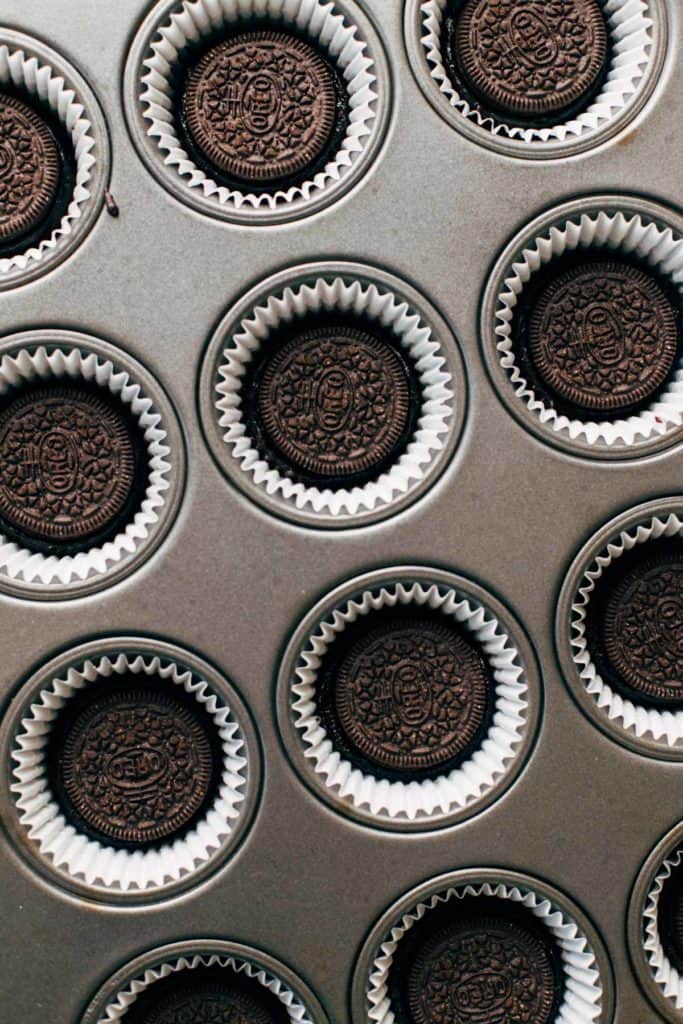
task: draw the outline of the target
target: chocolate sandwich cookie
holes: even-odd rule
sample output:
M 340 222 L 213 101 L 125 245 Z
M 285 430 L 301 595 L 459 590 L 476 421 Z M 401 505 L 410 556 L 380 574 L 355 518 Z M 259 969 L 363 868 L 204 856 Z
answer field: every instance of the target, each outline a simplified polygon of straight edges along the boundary
M 0 93 L 0 243 L 12 242 L 28 233 L 44 219 L 56 197 L 60 173 L 59 150 L 53 133 L 43 118 L 24 102 L 12 96 Z
M 221 172 L 244 184 L 277 182 L 302 172 L 316 163 L 334 136 L 338 103 L 334 71 L 326 59 L 308 42 L 294 35 L 277 31 L 257 31 L 240 33 L 212 47 L 189 72 L 182 102 L 186 127 L 194 144 L 207 160 Z
M 412 1024 L 441 1024 L 445 1021 L 462 1024 L 548 1024 L 554 1015 L 556 999 L 556 981 L 552 958 L 548 945 L 519 921 L 484 914 L 458 917 L 426 938 L 417 951 L 408 971 L 407 998 Z
M 214 738 L 209 717 L 198 706 L 196 710 L 167 689 L 131 685 L 125 689 L 98 686 L 92 695 L 85 693 L 83 704 L 58 731 L 51 759 L 56 775 L 54 789 L 64 797 L 67 814 L 88 834 L 108 844 L 146 845 L 170 838 L 185 828 L 205 805 L 215 784 Z
M 606 414 L 636 406 L 653 396 L 672 372 L 679 350 L 678 312 L 654 276 L 628 264 L 616 262 L 590 262 L 561 273 L 544 286 L 537 296 L 529 314 L 528 338 L 529 352 L 536 373 L 545 387 L 562 400 L 580 408 Z
M 387 462 L 405 437 L 410 415 L 411 385 L 405 362 L 393 345 L 358 328 L 333 325 L 304 331 L 275 349 L 265 363 L 258 389 L 256 413 L 266 444 L 274 449 L 277 456 L 295 470 L 326 481 L 374 472 Z
M 658 557 L 639 563 L 612 586 L 605 607 L 603 633 L 605 650 L 615 672 L 635 693 L 661 701 L 679 703 L 683 701 L 683 558 L 675 554 L 660 553 Z
M 437 770 L 455 760 L 467 750 L 484 725 L 490 698 L 490 684 L 481 656 L 454 627 L 429 617 L 389 616 L 360 630 L 333 667 L 326 673 L 328 681 L 321 691 L 321 710 L 325 719 L 335 716 L 332 733 L 339 729 L 343 745 L 362 755 L 371 769 L 401 773 Z
M 462 5 L 452 4 L 455 20 L 454 45 L 450 56 L 455 65 L 456 77 L 461 77 L 480 103 L 502 115 L 531 123 L 538 119 L 557 118 L 590 100 L 603 75 L 608 56 L 607 28 L 601 6 L 596 0 L 466 0 Z
M 683 866 L 679 864 L 672 868 L 669 876 L 663 883 L 657 905 L 657 925 L 659 936 L 665 956 L 679 972 L 683 972 Z
M 10 528 L 27 538 L 53 544 L 84 541 L 115 526 L 131 497 L 135 484 L 138 441 L 122 412 L 103 398 L 77 386 L 59 386 L 31 390 L 10 399 L 0 412 L 0 516 Z
M 678 874 L 675 880 L 674 890 L 672 894 L 672 915 L 673 923 L 671 939 L 675 957 L 681 971 L 683 971 L 683 871 L 679 868 Z
M 126 1015 L 126 1023 L 130 1019 L 130 1024 L 289 1024 L 289 1016 L 286 1008 L 279 998 L 256 979 L 231 967 L 201 965 L 191 969 L 179 970 L 152 984 L 140 994 Z
M 200 978 L 193 979 L 191 975 L 199 972 L 191 971 L 183 987 L 158 998 L 143 1015 L 137 1018 L 138 1024 L 273 1024 L 273 1018 L 259 1001 L 243 991 L 231 990 L 228 982 L 222 985 L 218 982 L 205 981 Z

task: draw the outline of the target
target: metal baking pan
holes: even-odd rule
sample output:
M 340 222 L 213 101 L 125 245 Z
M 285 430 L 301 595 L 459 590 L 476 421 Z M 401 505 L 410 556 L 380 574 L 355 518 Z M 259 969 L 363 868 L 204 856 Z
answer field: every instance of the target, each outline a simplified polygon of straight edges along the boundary
M 656 1 L 657 49 L 641 101 L 581 146 L 558 144 L 533 153 L 517 142 L 500 144 L 431 94 L 414 1 L 360 0 L 346 4 L 374 46 L 380 94 L 362 166 L 342 188 L 259 218 L 212 209 L 210 201 L 181 194 L 139 135 L 144 118 L 129 91 L 155 9 L 139 0 L 87 9 L 68 0 L 16 5 L 0 3 L 2 33 L 20 33 L 61 56 L 97 99 L 98 163 L 91 216 L 76 245 L 2 288 L 2 344 L 11 347 L 16 338 L 95 339 L 125 354 L 126 366 L 148 375 L 169 421 L 175 459 L 169 513 L 143 554 L 93 584 L 52 590 L 5 581 L 0 588 L 1 678 L 5 759 L 31 683 L 52 659 L 124 636 L 129 647 L 162 644 L 181 649 L 239 693 L 253 758 L 249 819 L 234 846 L 188 883 L 127 902 L 43 869 L 30 841 L 14 821 L 9 764 L 3 766 L 0 848 L 1 1019 L 9 1024 L 77 1024 L 97 1021 L 105 1003 L 90 1000 L 118 972 L 105 994 L 110 999 L 136 959 L 162 947 L 258 953 L 264 966 L 298 989 L 315 1021 L 365 1021 L 362 975 L 370 960 L 368 937 L 389 907 L 440 877 L 530 877 L 578 915 L 599 946 L 605 985 L 601 1021 L 628 1024 L 683 1019 L 660 1005 L 628 951 L 627 920 L 636 878 L 655 846 L 681 821 L 681 759 L 625 742 L 585 707 L 562 646 L 562 586 L 579 551 L 610 522 L 647 503 L 676 510 L 683 506 L 683 454 L 679 435 L 616 459 L 552 442 L 503 397 L 488 339 L 490 288 L 515 246 L 562 207 L 662 212 L 679 228 L 682 211 L 680 110 L 683 104 L 682 11 L 676 0 Z M 304 618 L 358 578 L 395 580 L 403 574 L 471 585 L 470 596 L 487 595 L 509 625 L 533 679 L 533 714 L 519 763 L 505 785 L 469 814 L 406 829 L 350 813 L 320 792 L 295 748 L 282 686 Z M 297 515 L 284 502 L 267 501 L 224 469 L 209 395 L 226 323 L 269 282 L 316 274 L 320 267 L 390 283 L 422 313 L 451 354 L 458 407 L 444 458 L 423 486 L 358 523 Z

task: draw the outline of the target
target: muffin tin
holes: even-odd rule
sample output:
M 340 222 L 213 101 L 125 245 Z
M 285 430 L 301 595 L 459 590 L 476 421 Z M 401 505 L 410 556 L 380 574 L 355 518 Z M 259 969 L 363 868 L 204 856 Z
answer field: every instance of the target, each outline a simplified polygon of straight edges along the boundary
M 424 22 L 440 4 L 367 0 L 195 3 L 186 6 L 125 0 L 85 20 L 67 0 L 30 6 L 0 31 L 0 43 L 23 49 L 22 68 L 70 120 L 47 63 L 84 106 L 94 141 L 87 200 L 76 229 L 42 256 L 0 271 L 3 330 L 0 370 L 5 386 L 55 371 L 103 388 L 122 371 L 147 395 L 166 430 L 170 468 L 149 540 L 121 546 L 122 560 L 94 558 L 75 573 L 10 551 L 0 581 L 3 647 L 0 818 L 4 1014 L 18 1024 L 46 1015 L 57 1024 L 126 1023 L 129 1000 L 159 980 L 206 968 L 236 971 L 279 1001 L 289 1019 L 312 1024 L 389 1019 L 376 988 L 378 950 L 395 920 L 445 892 L 511 902 L 552 921 L 590 976 L 584 1019 L 622 1024 L 683 1020 L 656 973 L 651 899 L 680 843 L 680 757 L 672 725 L 630 724 L 594 699 L 575 642 L 576 591 L 591 562 L 615 536 L 657 516 L 672 531 L 683 502 L 678 376 L 643 427 L 558 424 L 518 392 L 501 352 L 501 297 L 512 273 L 522 285 L 565 244 L 582 250 L 596 243 L 614 257 L 625 243 L 678 289 L 682 197 L 677 113 L 683 99 L 681 10 L 670 0 L 606 2 L 611 17 L 647 18 L 644 60 L 636 59 L 630 89 L 591 125 L 527 140 L 469 117 L 438 84 L 424 46 Z M 298 659 L 326 616 L 364 600 L 446 603 L 493 645 L 497 625 L 510 643 L 510 669 L 525 689 L 519 737 L 501 771 L 479 760 L 474 797 L 393 813 L 380 783 L 377 801 L 360 780 L 315 770 L 291 701 Z M 109 873 L 86 858 L 76 831 L 50 852 L 54 814 L 26 823 L 21 814 L 40 814 L 40 745 L 68 695 L 59 685 L 115 672 L 117 666 L 202 683 L 233 711 L 247 748 L 242 807 L 231 835 L 208 836 L 207 854 L 147 869 Z M 207 37 L 239 11 L 302 24 L 359 72 L 358 136 L 348 138 L 342 165 L 307 188 L 254 202 L 214 186 L 190 167 L 163 130 L 163 63 L 190 40 Z M 276 325 L 323 311 L 378 324 L 415 362 L 429 406 L 388 487 L 309 488 L 275 477 L 246 452 L 234 398 L 243 377 L 237 356 L 252 353 Z M 32 751 L 24 783 L 16 774 L 21 747 Z M 172 27 L 153 56 L 148 44 L 166 23 Z

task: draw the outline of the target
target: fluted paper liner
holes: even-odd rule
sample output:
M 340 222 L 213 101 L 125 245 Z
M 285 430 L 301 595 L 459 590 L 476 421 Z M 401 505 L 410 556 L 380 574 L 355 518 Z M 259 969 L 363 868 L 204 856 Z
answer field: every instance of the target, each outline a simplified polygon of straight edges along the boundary
M 30 95 L 47 104 L 66 130 L 71 140 L 76 163 L 74 189 L 67 208 L 58 226 L 54 228 L 49 236 L 27 250 L 8 257 L 0 257 L 0 279 L 11 271 L 23 271 L 36 262 L 47 261 L 51 255 L 62 248 L 66 240 L 76 232 L 86 204 L 93 201 L 92 182 L 95 165 L 98 159 L 98 142 L 91 116 L 79 95 L 77 87 L 60 72 L 30 51 L 29 47 L 19 48 L 4 42 L 0 30 L 0 89 L 3 83 L 22 88 Z
M 653 56 L 653 23 L 650 3 L 645 0 L 600 0 L 605 16 L 611 57 L 606 79 L 599 93 L 586 108 L 568 120 L 549 127 L 526 127 L 507 123 L 504 119 L 482 111 L 468 102 L 452 85 L 442 57 L 442 31 L 448 0 L 428 0 L 420 5 L 421 42 L 427 61 L 430 75 L 436 88 L 462 117 L 496 136 L 521 141 L 529 145 L 552 142 L 571 142 L 595 135 L 635 100 Z
M 192 970 L 203 967 L 217 967 L 243 974 L 256 981 L 274 995 L 285 1007 L 291 1024 L 313 1024 L 312 1016 L 297 996 L 277 975 L 255 963 L 237 956 L 228 956 L 215 954 L 193 954 L 172 959 L 157 966 L 148 968 L 144 973 L 130 981 L 107 1006 L 96 1024 L 111 1024 L 116 1021 L 125 1021 L 128 1011 L 142 993 L 157 982 L 181 971 Z
M 378 80 L 375 62 L 368 42 L 334 2 L 318 0 L 184 0 L 170 17 L 161 17 L 147 57 L 143 62 L 143 74 L 137 85 L 148 139 L 154 143 L 160 167 L 175 174 L 188 189 L 195 190 L 219 206 L 241 210 L 275 209 L 299 199 L 308 200 L 324 192 L 347 175 L 366 149 L 375 127 Z M 174 109 L 173 66 L 187 45 L 209 38 L 239 21 L 242 28 L 251 20 L 252 27 L 265 17 L 286 29 L 289 24 L 320 45 L 339 70 L 348 94 L 349 124 L 339 149 L 317 174 L 300 184 L 260 194 L 223 186 L 195 164 L 184 148 L 176 130 Z
M 615 691 L 599 673 L 589 650 L 586 633 L 586 621 L 588 609 L 595 588 L 606 569 L 625 553 L 637 546 L 662 538 L 683 537 L 683 519 L 672 512 L 644 518 L 641 522 L 617 533 L 590 562 L 584 569 L 582 579 L 572 600 L 570 615 L 570 652 L 582 683 L 595 702 L 596 707 L 607 723 L 639 738 L 650 737 L 664 749 L 683 750 L 683 711 L 662 710 L 641 705 Z
M 648 891 L 643 912 L 644 934 L 643 946 L 653 978 L 665 997 L 671 1001 L 677 1010 L 683 1009 L 683 978 L 666 954 L 659 931 L 658 911 L 661 894 L 672 873 L 683 863 L 683 848 L 679 848 L 663 861 Z
M 433 466 L 435 458 L 445 448 L 453 414 L 453 380 L 447 369 L 442 347 L 430 328 L 410 305 L 386 287 L 353 279 L 319 277 L 310 283 L 291 285 L 268 297 L 249 311 L 230 338 L 217 371 L 218 382 L 215 386 L 215 406 L 224 442 L 229 445 L 241 471 L 249 475 L 256 486 L 297 510 L 303 510 L 313 515 L 350 516 L 384 507 L 418 486 Z M 249 436 L 244 422 L 241 391 L 246 368 L 259 350 L 264 340 L 282 324 L 322 311 L 349 313 L 367 317 L 395 336 L 397 343 L 414 367 L 421 390 L 421 408 L 413 433 L 406 449 L 388 469 L 362 486 L 332 488 L 309 485 L 284 475 L 261 456 Z
M 534 415 L 545 433 L 558 435 L 589 452 L 595 446 L 632 445 L 671 434 L 683 427 L 683 354 L 679 355 L 679 360 L 673 376 L 645 409 L 626 418 L 610 420 L 575 419 L 562 414 L 542 400 L 525 377 L 514 350 L 512 326 L 519 297 L 534 274 L 564 254 L 581 249 L 638 256 L 674 285 L 683 300 L 683 239 L 668 225 L 630 212 L 626 201 L 622 210 L 577 214 L 553 224 L 528 242 L 508 267 L 502 287 L 496 298 L 495 334 L 497 354 L 517 397 Z
M 487 792 L 512 766 L 526 731 L 530 726 L 528 711 L 528 689 L 519 651 L 494 615 L 470 596 L 445 586 L 418 582 L 397 582 L 366 590 L 331 610 L 318 625 L 300 652 L 291 686 L 291 714 L 310 768 L 328 789 L 358 808 L 364 808 L 374 815 L 384 814 L 398 821 L 430 821 L 470 806 L 474 808 Z M 337 751 L 322 725 L 317 711 L 316 692 L 318 670 L 328 649 L 352 622 L 379 609 L 410 605 L 428 608 L 455 622 L 479 643 L 495 680 L 495 706 L 490 727 L 479 747 L 463 764 L 431 780 L 393 781 L 363 772 Z
M 401 917 L 382 941 L 369 970 L 369 980 L 366 995 L 368 1019 L 374 1024 L 394 1024 L 395 1018 L 388 992 L 388 978 L 398 945 L 408 931 L 436 906 L 468 897 L 492 897 L 513 902 L 524 907 L 547 928 L 560 953 L 565 987 L 562 1001 L 554 1020 L 558 1024 L 590 1024 L 600 1019 L 603 991 L 596 956 L 586 936 L 575 921 L 546 897 L 525 886 L 487 882 L 466 884 L 449 887 L 426 898 Z
M 11 754 L 13 764 L 11 788 L 23 827 L 42 858 L 80 882 L 125 894 L 156 889 L 185 877 L 207 861 L 213 853 L 229 841 L 241 814 L 241 804 L 245 801 L 247 756 L 245 739 L 231 708 L 195 673 L 167 658 L 144 654 L 128 655 L 122 652 L 90 659 L 70 667 L 41 691 L 20 725 Z M 125 674 L 155 676 L 181 688 L 199 703 L 212 719 L 221 741 L 222 771 L 217 794 L 212 805 L 203 817 L 183 838 L 172 840 L 158 848 L 131 850 L 110 847 L 85 835 L 67 821 L 51 789 L 46 756 L 50 732 L 61 710 L 71 698 L 97 679 L 106 679 Z
M 164 422 L 153 401 L 127 371 L 91 351 L 82 351 L 76 347 L 21 348 L 0 357 L 0 397 L 10 394 L 14 388 L 23 384 L 65 380 L 94 382 L 128 408 L 135 418 L 145 440 L 147 456 L 147 485 L 141 505 L 130 522 L 112 539 L 98 546 L 70 555 L 49 555 L 24 547 L 0 534 L 0 578 L 36 585 L 68 585 L 103 575 L 124 558 L 146 543 L 158 526 L 171 471 L 170 451 Z

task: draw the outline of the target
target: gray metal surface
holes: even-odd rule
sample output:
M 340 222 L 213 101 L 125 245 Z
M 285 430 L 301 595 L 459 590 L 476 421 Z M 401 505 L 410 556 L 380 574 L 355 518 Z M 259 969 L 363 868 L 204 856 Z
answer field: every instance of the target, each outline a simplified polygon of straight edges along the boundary
M 233 679 L 254 715 L 265 753 L 263 796 L 253 826 L 236 855 L 217 875 L 174 900 L 139 909 L 106 908 L 68 895 L 39 878 L 0 835 L 0 1017 L 9 1024 L 76 1024 L 95 989 L 122 964 L 150 947 L 186 938 L 216 937 L 256 946 L 288 964 L 314 989 L 334 1023 L 347 1024 L 351 971 L 365 935 L 390 902 L 432 875 L 466 867 L 499 866 L 542 877 L 585 909 L 605 941 L 616 976 L 616 1024 L 648 1024 L 657 1020 L 631 971 L 625 939 L 628 898 L 640 866 L 657 840 L 681 818 L 681 767 L 638 756 L 608 739 L 577 709 L 559 672 L 552 635 L 555 604 L 564 573 L 577 549 L 601 524 L 630 505 L 682 489 L 683 453 L 680 448 L 647 459 L 612 465 L 572 457 L 536 440 L 511 417 L 497 398 L 483 366 L 477 333 L 480 301 L 488 270 L 512 234 L 543 209 L 580 193 L 626 191 L 681 206 L 681 139 L 677 130 L 683 96 L 681 0 L 671 0 L 673 48 L 652 99 L 624 135 L 580 157 L 549 164 L 509 159 L 469 142 L 434 113 L 412 76 L 405 54 L 400 0 L 365 0 L 388 50 L 395 90 L 387 141 L 367 176 L 335 206 L 292 224 L 247 229 L 210 220 L 177 201 L 146 171 L 126 134 L 120 88 L 127 49 L 146 5 L 139 0 L 84 5 L 68 0 L 1 3 L 1 21 L 48 40 L 78 67 L 99 96 L 112 134 L 112 190 L 122 213 L 117 221 L 103 213 L 82 247 L 48 276 L 2 296 L 2 332 L 49 326 L 81 330 L 119 343 L 155 373 L 177 407 L 188 445 L 187 489 L 177 520 L 161 546 L 137 572 L 108 590 L 70 602 L 36 603 L 0 596 L 2 706 L 31 670 L 61 649 L 98 635 L 134 632 L 163 637 L 200 653 Z M 375 526 L 336 533 L 300 528 L 266 514 L 225 481 L 204 444 L 196 407 L 196 379 L 204 347 L 218 319 L 246 288 L 280 268 L 314 259 L 356 260 L 384 266 L 421 289 L 448 320 L 463 349 L 470 389 L 468 418 L 458 451 L 435 487 L 412 508 Z M 498 802 L 466 824 L 421 836 L 383 833 L 353 823 L 332 812 L 300 783 L 282 751 L 275 725 L 274 684 L 280 655 L 298 621 L 316 600 L 339 582 L 368 569 L 410 562 L 443 566 L 481 581 L 514 611 L 530 635 L 542 667 L 546 698 L 538 743 L 522 775 Z

